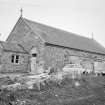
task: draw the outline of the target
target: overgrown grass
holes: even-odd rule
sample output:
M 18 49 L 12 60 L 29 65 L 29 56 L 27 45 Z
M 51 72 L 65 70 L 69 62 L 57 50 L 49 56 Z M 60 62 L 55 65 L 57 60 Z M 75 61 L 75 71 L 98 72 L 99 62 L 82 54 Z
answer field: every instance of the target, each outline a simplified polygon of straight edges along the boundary
M 105 101 L 105 92 L 104 94 L 105 88 L 105 77 L 100 77 L 102 76 L 97 77 L 93 76 L 84 76 L 84 75 L 80 78 L 74 79 L 74 80 L 68 77 L 65 77 L 60 83 L 56 81 L 48 80 L 50 81 L 44 81 L 44 86 L 42 83 L 40 86 L 40 91 L 38 88 L 35 84 L 33 89 L 24 89 L 12 91 L 12 90 L 10 91 L 4 90 L 0 92 L 0 102 L 2 102 L 2 104 L 0 105 L 104 105 Z M 77 82 L 81 85 L 76 86 L 75 84 Z M 5 103 L 7 104 L 3 104 L 3 102 Z

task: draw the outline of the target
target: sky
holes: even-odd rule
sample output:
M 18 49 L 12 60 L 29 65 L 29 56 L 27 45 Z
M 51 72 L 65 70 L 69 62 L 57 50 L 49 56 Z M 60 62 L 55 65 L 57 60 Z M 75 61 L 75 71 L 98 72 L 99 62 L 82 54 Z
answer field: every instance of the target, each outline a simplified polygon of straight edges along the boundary
M 23 17 L 38 22 L 48 25 L 65 30 L 69 32 L 72 32 L 77 34 L 83 36 L 87 37 L 92 38 L 92 32 L 94 40 L 98 41 L 99 43 L 105 47 L 105 0 L 0 0 L 0 40 L 6 40 L 6 39 L 12 30 L 13 28 L 20 16 L 20 10 L 22 7 L 23 11 Z

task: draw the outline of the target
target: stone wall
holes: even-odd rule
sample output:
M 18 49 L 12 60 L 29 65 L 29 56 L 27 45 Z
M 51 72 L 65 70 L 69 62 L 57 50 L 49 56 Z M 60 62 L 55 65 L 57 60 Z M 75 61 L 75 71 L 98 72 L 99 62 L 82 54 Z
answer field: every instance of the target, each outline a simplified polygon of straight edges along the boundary
M 87 52 L 79 51 L 75 50 L 62 47 L 55 46 L 51 45 L 48 45 L 45 47 L 44 43 L 40 37 L 38 36 L 43 34 L 40 32 L 40 30 L 35 29 L 35 34 L 31 29 L 22 19 L 23 18 L 20 18 L 15 26 L 13 30 L 9 36 L 8 40 L 6 41 L 11 42 L 15 42 L 21 44 L 25 49 L 26 50 L 29 52 L 31 51 L 32 47 L 36 47 L 38 51 L 38 56 L 37 60 L 38 62 L 43 61 L 45 62 L 45 66 L 44 64 L 45 69 L 47 69 L 51 66 L 52 67 L 61 68 L 65 66 L 66 64 L 71 63 L 79 63 L 85 68 L 87 68 L 92 69 L 93 67 L 92 65 L 94 61 L 105 61 L 105 56 L 98 54 L 91 53 Z
M 34 49 L 34 46 L 37 50 L 38 55 L 37 60 L 38 65 L 40 62 L 41 61 L 45 61 L 43 60 L 44 52 L 44 44 L 42 40 L 39 35 L 40 33 L 36 28 L 36 33 L 34 33 L 30 27 L 26 24 L 22 18 L 20 18 L 12 31 L 9 36 L 7 40 L 9 42 L 14 42 L 19 44 L 24 47 L 24 48 L 29 54 L 29 64 L 31 60 L 31 51 L 33 47 Z
M 45 54 L 47 55 L 43 56 L 46 58 L 44 58 L 46 63 L 46 67 L 52 66 L 51 67 L 61 68 L 65 66 L 66 64 L 73 63 L 77 63 L 82 65 L 83 67 L 84 68 L 89 69 L 93 69 L 93 65 L 95 61 L 99 61 L 104 62 L 105 60 L 105 56 L 103 55 L 92 53 L 87 52 L 79 51 L 72 49 L 70 49 L 62 47 L 51 45 L 47 45 L 46 47 Z
M 29 72 L 30 71 L 29 66 L 29 58 L 27 54 L 18 53 L 12 52 L 5 52 L 5 50 L 2 54 L 1 59 L 1 67 L 0 72 Z M 12 54 L 13 54 L 19 55 L 19 61 L 17 65 L 17 63 L 13 63 L 11 62 L 11 58 Z
M 40 34 L 40 33 L 36 28 L 36 33 L 34 33 L 30 27 L 26 24 L 22 18 L 20 18 L 12 31 L 7 39 L 7 42 L 15 42 L 22 45 L 26 51 L 27 50 L 29 53 L 33 46 L 34 47 L 42 47 L 43 45 L 43 43 L 38 34 Z

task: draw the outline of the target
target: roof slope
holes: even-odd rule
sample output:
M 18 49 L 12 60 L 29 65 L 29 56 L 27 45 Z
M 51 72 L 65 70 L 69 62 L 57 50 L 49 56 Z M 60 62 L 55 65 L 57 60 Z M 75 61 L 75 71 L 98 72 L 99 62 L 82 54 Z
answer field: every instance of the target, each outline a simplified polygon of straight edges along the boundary
M 2 44 L 3 50 L 15 52 L 26 53 L 27 53 L 21 46 L 15 43 L 6 42 L 2 41 L 0 41 L 1 46 Z
M 24 18 L 24 20 L 31 28 L 35 33 L 37 29 L 38 30 L 40 31 L 40 35 L 45 41 L 45 42 L 56 45 L 67 47 L 76 49 L 81 50 L 92 52 L 103 54 L 105 54 L 105 48 L 102 46 L 97 42 L 96 41 L 89 38 L 88 38 L 74 34 L 75 33 L 68 32 L 55 28 L 42 24 L 29 20 Z

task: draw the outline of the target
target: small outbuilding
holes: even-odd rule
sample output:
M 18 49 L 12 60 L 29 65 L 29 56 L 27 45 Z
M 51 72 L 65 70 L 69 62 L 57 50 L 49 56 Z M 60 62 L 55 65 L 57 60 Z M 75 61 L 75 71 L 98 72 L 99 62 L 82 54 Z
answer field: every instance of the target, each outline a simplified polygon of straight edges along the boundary
M 28 54 L 24 49 L 23 47 L 18 44 L 14 43 L 0 41 L 0 72 L 7 72 L 5 73 L 12 72 L 21 72 L 19 71 L 24 72 L 28 72 L 29 69 L 28 68 L 29 64 L 28 66 Z

